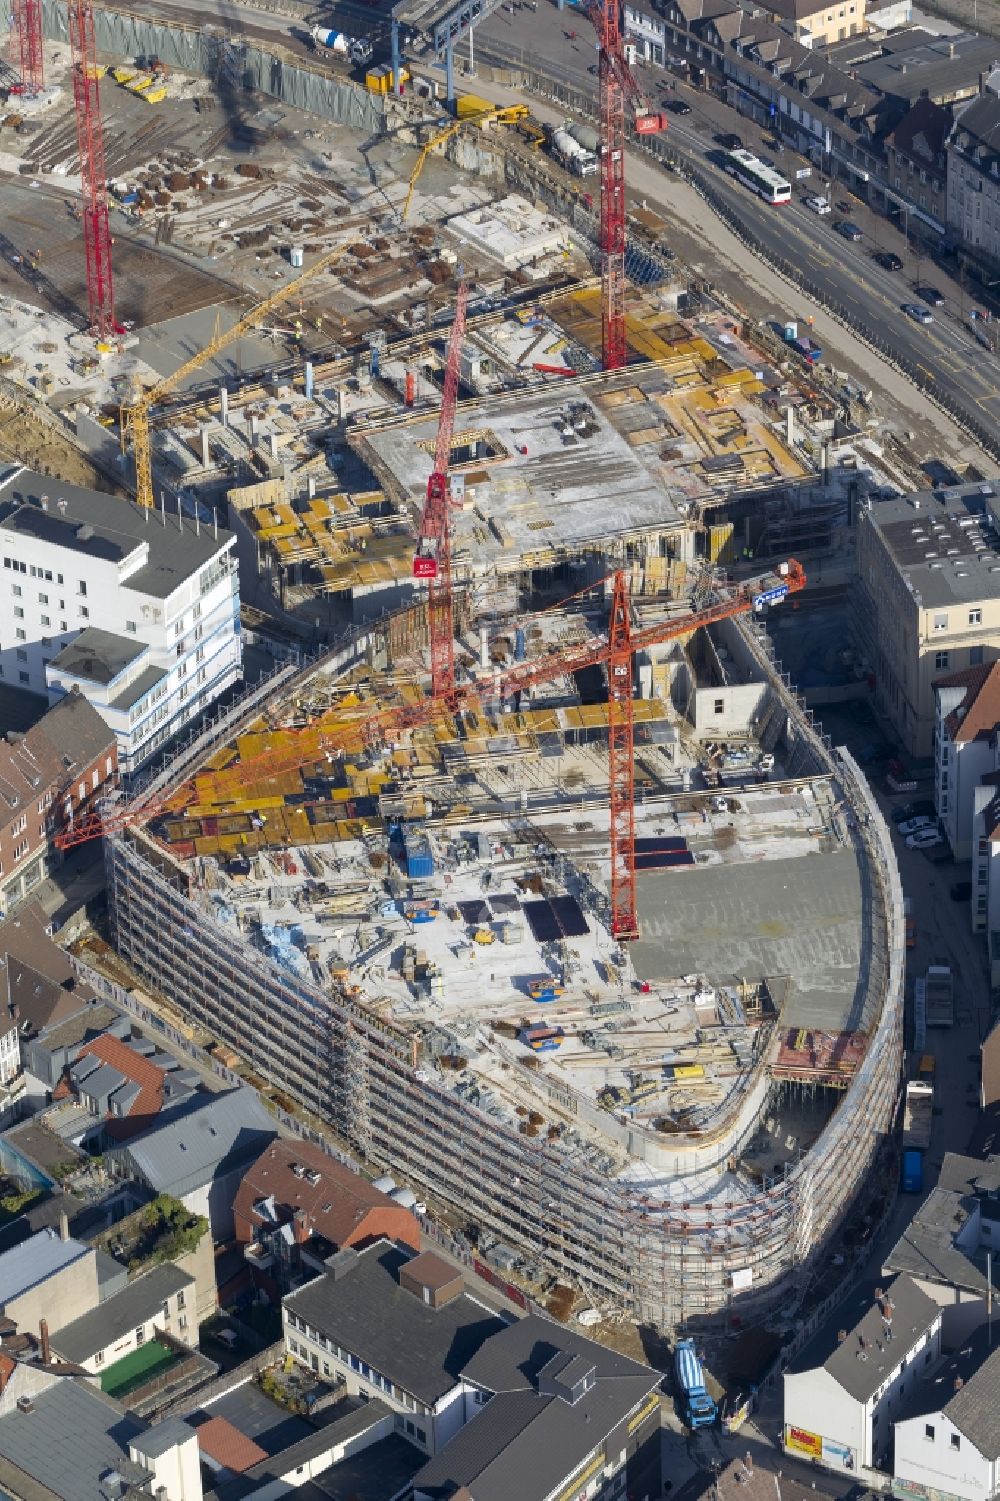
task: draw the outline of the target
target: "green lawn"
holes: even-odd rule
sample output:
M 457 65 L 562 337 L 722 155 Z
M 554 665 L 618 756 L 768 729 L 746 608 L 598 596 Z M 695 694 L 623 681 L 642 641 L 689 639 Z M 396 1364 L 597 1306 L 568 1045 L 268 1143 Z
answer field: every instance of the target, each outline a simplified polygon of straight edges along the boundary
M 119 1399 L 143 1385 L 151 1375 L 158 1374 L 180 1358 L 174 1351 L 154 1340 L 150 1340 L 106 1369 L 101 1376 L 102 1391 Z

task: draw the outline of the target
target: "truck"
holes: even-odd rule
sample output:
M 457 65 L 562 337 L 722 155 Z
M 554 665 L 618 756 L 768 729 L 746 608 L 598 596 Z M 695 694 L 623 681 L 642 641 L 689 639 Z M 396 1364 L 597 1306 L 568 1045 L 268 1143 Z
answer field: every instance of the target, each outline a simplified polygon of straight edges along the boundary
M 917 1150 L 923 1152 L 929 1148 L 932 1134 L 934 1088 L 933 1084 L 920 1079 L 908 1081 L 905 1093 L 902 1144 L 903 1150 Z
M 808 337 L 800 336 L 791 341 L 792 346 L 809 365 L 817 365 L 822 359 L 823 349 Z
M 949 965 L 930 965 L 926 971 L 925 982 L 926 1006 L 926 1027 L 951 1027 L 954 1023 L 954 989 L 952 972 Z
M 371 58 L 374 50 L 368 39 L 351 37 L 344 33 L 316 25 L 309 33 L 314 51 L 321 54 L 332 54 L 344 58 L 356 66 L 364 66 Z
M 598 158 L 577 141 L 567 128 L 557 128 L 551 135 L 551 146 L 553 153 L 565 168 L 581 178 L 596 175 L 598 170 Z
M 715 1423 L 717 1416 L 716 1403 L 706 1389 L 702 1364 L 697 1353 L 693 1339 L 683 1339 L 676 1344 L 674 1355 L 674 1372 L 683 1420 L 692 1429 L 709 1426 Z
M 904 1152 L 902 1156 L 901 1186 L 903 1193 L 920 1193 L 923 1188 L 923 1153 L 917 1150 L 912 1149 Z

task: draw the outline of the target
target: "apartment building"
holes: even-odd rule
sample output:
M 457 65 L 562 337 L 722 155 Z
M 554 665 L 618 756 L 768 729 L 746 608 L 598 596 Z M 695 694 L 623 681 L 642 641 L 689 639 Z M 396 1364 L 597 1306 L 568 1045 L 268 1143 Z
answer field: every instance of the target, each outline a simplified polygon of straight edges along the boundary
M 241 676 L 238 579 L 232 534 L 172 515 L 141 509 L 131 502 L 48 479 L 19 468 L 0 480 L 0 674 L 5 682 L 57 699 L 76 688 L 96 707 L 117 736 L 119 769 L 130 775 Z
M 1000 723 L 1000 661 L 993 661 L 945 676 L 935 682 L 935 804 L 955 860 L 966 859 L 972 854 L 977 792 L 985 778 L 998 769 L 997 728 Z M 994 795 L 996 788 L 991 785 L 987 800 Z
M 983 1328 L 962 1348 L 953 1353 L 945 1366 L 921 1383 L 906 1414 L 895 1425 L 892 1495 L 899 1501 L 914 1501 L 931 1496 L 953 1498 L 957 1501 L 992 1501 L 1000 1492 L 1000 1351 L 992 1348 L 992 1335 Z
M 912 215 L 940 235 L 945 233 L 947 218 L 947 140 L 953 121 L 951 106 L 938 104 L 929 98 L 922 97 L 917 99 L 887 138 L 888 168 L 888 190 L 898 196 L 907 215 Z
M 858 527 L 852 625 L 858 656 L 874 680 L 875 705 L 893 727 L 908 754 L 921 758 L 933 755 L 936 718 L 935 682 L 944 676 L 1000 658 L 1000 502 L 995 485 L 982 482 L 875 503 L 862 513 Z
M 980 95 L 959 112 L 947 141 L 947 217 L 950 236 L 985 270 L 1000 268 L 1000 70 L 995 69 L 981 80 Z
M 26 733 L 0 740 L 0 920 L 7 916 L 50 872 L 60 858 L 53 842 L 55 835 L 78 818 L 116 781 L 118 765 L 117 737 L 82 695 L 69 693 L 55 705 Z
M 893 1422 L 918 1376 L 931 1367 L 940 1354 L 942 1309 L 903 1274 L 886 1287 L 862 1288 L 852 1300 L 857 1317 L 852 1328 L 843 1306 L 794 1359 L 784 1374 L 784 1449 L 791 1454 L 808 1457 L 832 1469 L 860 1476 L 863 1471 L 882 1469 L 891 1450 Z
M 866 31 L 865 0 L 838 0 L 833 4 L 816 5 L 814 0 L 764 0 L 760 8 L 775 21 L 786 23 L 794 36 L 802 45 L 811 48 L 819 47 L 857 35 Z

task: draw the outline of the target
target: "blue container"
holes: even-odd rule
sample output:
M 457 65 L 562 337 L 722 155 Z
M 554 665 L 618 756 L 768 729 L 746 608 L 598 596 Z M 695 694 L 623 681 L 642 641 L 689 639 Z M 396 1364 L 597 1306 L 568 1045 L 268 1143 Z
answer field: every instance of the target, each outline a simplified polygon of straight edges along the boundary
M 923 1185 L 923 1160 L 922 1153 L 918 1150 L 912 1149 L 904 1152 L 902 1159 L 902 1179 L 901 1183 L 902 1191 L 908 1193 L 918 1193 L 922 1191 Z

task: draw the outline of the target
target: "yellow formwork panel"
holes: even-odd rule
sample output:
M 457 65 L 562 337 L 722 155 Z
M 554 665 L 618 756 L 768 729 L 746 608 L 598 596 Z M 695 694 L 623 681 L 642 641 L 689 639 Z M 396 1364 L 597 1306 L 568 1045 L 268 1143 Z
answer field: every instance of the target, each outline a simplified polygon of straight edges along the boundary
M 210 856 L 215 855 L 219 852 L 220 846 L 219 839 L 215 836 L 205 836 L 194 839 L 194 846 L 196 854 L 200 856 Z

